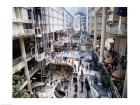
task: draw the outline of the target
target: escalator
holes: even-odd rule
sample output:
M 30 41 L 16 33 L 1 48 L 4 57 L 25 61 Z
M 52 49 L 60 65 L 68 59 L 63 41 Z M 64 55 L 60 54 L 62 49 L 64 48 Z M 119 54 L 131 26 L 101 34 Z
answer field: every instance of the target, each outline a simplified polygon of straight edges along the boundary
M 100 96 L 100 98 L 109 98 L 109 97 L 106 90 L 101 86 L 103 85 L 96 85 L 95 87 L 98 92 L 99 92 Z

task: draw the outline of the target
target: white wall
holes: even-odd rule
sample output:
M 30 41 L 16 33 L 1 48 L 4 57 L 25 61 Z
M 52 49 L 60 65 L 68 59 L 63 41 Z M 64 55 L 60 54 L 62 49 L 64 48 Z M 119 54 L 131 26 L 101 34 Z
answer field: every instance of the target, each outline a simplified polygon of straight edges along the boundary
M 102 21 L 102 17 L 101 16 L 97 16 L 97 23 L 101 23 Z
M 28 20 L 28 16 L 27 9 L 25 8 L 21 8 L 21 12 L 20 10 L 21 14 L 21 18 L 24 20 Z
M 14 35 L 17 34 L 15 35 L 19 34 L 23 34 L 24 33 L 23 26 L 22 24 L 18 24 L 14 23 L 12 24 L 13 28 L 12 26 L 13 30 L 13 33 Z
M 121 40 L 120 38 L 120 43 L 119 52 L 120 56 L 124 56 L 125 54 L 127 42 L 127 39 L 126 38 L 122 38 Z
M 12 11 L 12 17 L 15 18 L 16 18 L 15 8 L 13 6 Z

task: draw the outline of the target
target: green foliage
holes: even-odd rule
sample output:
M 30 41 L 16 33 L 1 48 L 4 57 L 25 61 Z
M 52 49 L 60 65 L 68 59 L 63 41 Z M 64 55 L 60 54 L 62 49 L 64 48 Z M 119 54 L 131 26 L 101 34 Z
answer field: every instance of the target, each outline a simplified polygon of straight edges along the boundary
M 25 98 L 29 97 L 27 90 L 25 89 L 20 90 L 20 84 L 19 86 L 18 81 L 19 81 L 23 78 L 19 75 L 13 75 L 13 97 L 16 98 Z
M 16 83 L 22 79 L 23 78 L 19 75 L 13 75 L 13 83 L 16 84 L 18 84 Z
M 26 89 L 24 89 L 20 90 L 20 87 L 18 85 L 14 85 L 16 86 L 13 86 L 13 97 L 16 98 L 28 98 L 29 96 Z

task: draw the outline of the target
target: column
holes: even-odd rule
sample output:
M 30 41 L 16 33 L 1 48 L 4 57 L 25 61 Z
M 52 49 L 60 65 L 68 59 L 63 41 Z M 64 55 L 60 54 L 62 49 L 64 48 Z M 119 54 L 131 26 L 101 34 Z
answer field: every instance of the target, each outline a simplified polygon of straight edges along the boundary
M 51 18 L 53 19 L 53 12 L 52 15 L 50 15 L 51 8 L 50 7 L 48 7 L 48 17 L 49 17 L 49 21 L 48 22 L 49 22 L 49 33 L 53 32 L 53 39 L 50 41 L 51 42 L 51 53 L 53 51 L 53 39 L 54 39 L 54 32 L 53 31 L 54 31 L 53 26 L 54 25 L 53 22 L 51 21 Z M 51 16 L 52 16 L 52 17 Z M 52 26 L 52 27 L 51 27 Z
M 90 23 L 89 27 L 90 35 L 92 32 L 91 33 L 92 29 L 92 10 L 91 9 L 93 8 L 90 8 L 89 14 L 90 12 L 90 16 L 89 25 Z
M 21 20 L 20 8 L 21 7 L 16 7 L 18 11 L 18 19 Z
M 93 47 L 94 45 L 94 51 L 96 48 L 96 41 L 97 37 L 96 39 L 97 31 L 97 17 L 95 12 L 94 21 L 94 40 L 93 45 L 94 43 Z M 92 23 L 91 22 L 91 24 L 92 24 Z
M 58 32 L 59 34 L 59 21 L 58 14 L 58 10 L 57 13 L 57 20 Z M 60 38 L 59 37 L 60 37 L 58 33 L 57 37 L 58 37 L 58 42 Z
M 123 90 L 122 98 L 127 98 L 127 73 L 126 71 L 124 83 Z
M 100 53 L 99 62 L 102 63 L 104 54 L 104 47 L 105 43 L 106 29 L 106 8 L 104 6 L 102 9 L 102 21 L 101 34 L 101 42 L 100 46 L 101 44 L 100 49 Z
M 24 42 L 23 37 L 20 37 L 19 41 L 20 39 L 20 46 L 23 59 L 25 64 L 24 71 L 26 78 L 28 82 L 27 84 L 28 90 L 29 91 L 32 93 L 32 91 L 30 79 L 28 67 L 26 58 L 26 54 Z
M 52 8 L 52 20 L 53 32 L 53 42 L 55 40 L 54 31 L 55 26 L 54 21 L 54 10 Z M 55 16 L 55 18 L 56 18 L 56 17 Z
M 54 18 L 52 16 L 53 23 L 52 21 L 53 33 L 53 39 L 51 41 L 51 51 L 54 51 L 53 41 L 55 41 L 54 32 L 54 25 L 55 27 L 54 22 Z M 52 10 L 52 12 L 53 12 L 53 11 Z
M 50 43 L 49 34 L 51 33 L 51 29 L 49 28 L 51 28 L 50 23 L 50 11 L 49 7 L 47 7 L 48 15 L 48 26 L 47 33 L 47 37 L 48 45 Z M 49 49 L 49 46 L 48 47 Z
M 64 12 L 64 30 L 65 32 L 67 28 L 66 27 L 66 17 Z
M 86 30 L 88 33 L 88 16 L 89 18 L 88 13 L 88 7 L 87 9 L 86 13 L 87 11 L 86 22 Z

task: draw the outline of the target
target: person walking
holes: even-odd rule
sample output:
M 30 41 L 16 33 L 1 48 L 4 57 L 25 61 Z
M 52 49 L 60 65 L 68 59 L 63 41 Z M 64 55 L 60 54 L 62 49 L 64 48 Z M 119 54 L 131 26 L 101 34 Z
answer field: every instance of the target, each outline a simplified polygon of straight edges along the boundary
M 80 78 L 80 80 L 79 80 L 81 84 L 81 94 L 83 91 L 84 79 L 84 77 L 81 73 Z
M 78 62 L 78 71 L 79 73 L 80 63 L 80 62 Z
M 95 85 L 98 85 L 98 78 L 95 73 L 94 80 Z
M 85 86 L 87 93 L 87 98 L 89 98 L 90 85 L 89 84 L 87 77 L 85 80 Z
M 114 58 L 113 60 L 112 69 L 115 69 L 115 71 L 118 64 L 118 62 L 117 58 Z
M 77 97 L 78 87 L 77 83 L 75 83 L 74 86 L 74 98 L 76 98 Z
M 83 75 L 83 69 L 81 69 L 81 75 Z
M 125 72 L 126 68 L 126 62 L 125 61 L 121 64 L 122 70 L 124 70 Z
M 77 82 L 77 77 L 75 75 L 73 78 L 73 83 L 77 83 L 78 81 Z

